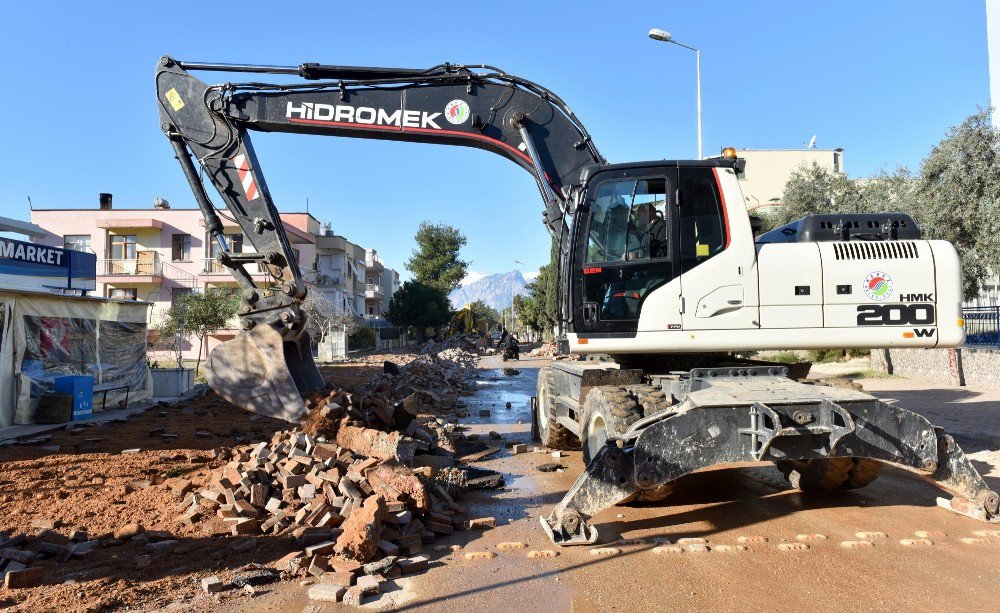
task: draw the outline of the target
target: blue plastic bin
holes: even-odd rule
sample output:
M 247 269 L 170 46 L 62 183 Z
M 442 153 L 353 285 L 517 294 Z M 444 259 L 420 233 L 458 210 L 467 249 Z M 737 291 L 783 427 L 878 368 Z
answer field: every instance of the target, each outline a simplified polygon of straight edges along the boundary
M 92 417 L 93 389 L 94 385 L 92 376 L 62 376 L 54 379 L 56 393 L 71 394 L 73 398 L 73 420 L 78 420 Z

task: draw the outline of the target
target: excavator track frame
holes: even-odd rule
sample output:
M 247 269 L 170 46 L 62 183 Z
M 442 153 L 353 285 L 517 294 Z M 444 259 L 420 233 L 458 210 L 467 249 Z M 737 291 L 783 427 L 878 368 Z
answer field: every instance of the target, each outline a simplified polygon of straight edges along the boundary
M 953 438 L 924 417 L 854 390 L 802 384 L 787 378 L 787 368 L 762 366 L 691 370 L 674 388 L 676 403 L 634 423 L 623 435 L 610 437 L 564 497 L 548 515 L 539 516 L 542 526 L 554 543 L 561 545 L 592 544 L 598 540 L 597 528 L 587 523 L 599 511 L 630 498 L 642 490 L 658 487 L 699 469 L 725 464 L 848 457 L 873 459 L 908 469 L 953 495 L 952 499 L 938 499 L 939 506 L 982 521 L 1000 522 L 1000 497 L 990 489 Z

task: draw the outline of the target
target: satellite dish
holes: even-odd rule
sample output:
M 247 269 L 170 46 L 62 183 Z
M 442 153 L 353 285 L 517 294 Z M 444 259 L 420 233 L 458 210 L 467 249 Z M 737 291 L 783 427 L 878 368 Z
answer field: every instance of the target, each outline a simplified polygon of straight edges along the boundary
M 808 145 L 807 144 L 807 149 L 813 149 L 815 148 L 816 140 L 816 135 L 813 135 L 810 139 Z

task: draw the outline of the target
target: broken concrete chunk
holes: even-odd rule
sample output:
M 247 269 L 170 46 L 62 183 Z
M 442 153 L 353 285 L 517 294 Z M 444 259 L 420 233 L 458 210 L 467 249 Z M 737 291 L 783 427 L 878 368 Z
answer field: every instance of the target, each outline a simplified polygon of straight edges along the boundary
M 213 576 L 211 577 L 203 578 L 201 581 L 202 590 L 206 593 L 216 593 L 225 590 L 225 585 L 218 576 Z

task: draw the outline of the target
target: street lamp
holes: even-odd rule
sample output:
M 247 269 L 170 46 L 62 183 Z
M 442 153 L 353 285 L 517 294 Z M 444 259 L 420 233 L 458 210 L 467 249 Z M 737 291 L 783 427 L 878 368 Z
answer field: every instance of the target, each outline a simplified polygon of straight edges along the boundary
M 698 143 L 698 159 L 703 159 L 702 150 L 702 118 L 701 85 L 700 50 L 673 39 L 670 33 L 660 29 L 654 28 L 647 33 L 651 39 L 658 41 L 672 43 L 693 51 L 696 53 L 697 78 L 697 121 Z
M 514 300 L 514 295 L 512 292 L 511 320 L 511 333 L 512 335 L 516 325 L 516 314 Z M 525 266 L 525 264 L 519 260 L 514 259 L 513 262 L 522 266 Z

